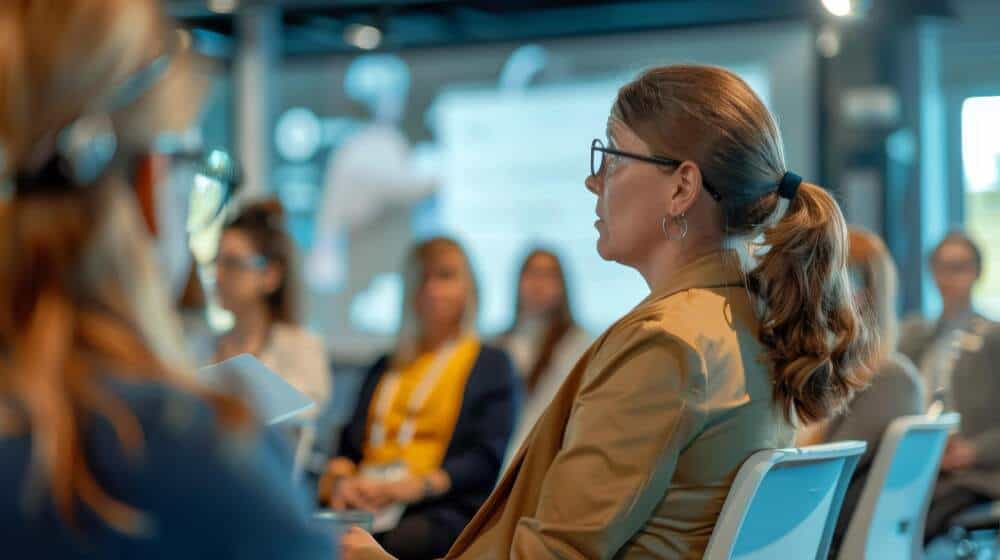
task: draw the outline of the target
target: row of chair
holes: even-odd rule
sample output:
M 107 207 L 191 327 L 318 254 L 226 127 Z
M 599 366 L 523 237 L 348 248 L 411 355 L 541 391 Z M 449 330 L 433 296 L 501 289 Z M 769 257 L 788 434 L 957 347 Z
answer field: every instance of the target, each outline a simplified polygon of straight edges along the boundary
M 824 560 L 828 557 L 834 530 L 848 485 L 867 444 L 859 441 L 847 441 L 795 449 L 764 450 L 752 455 L 739 470 L 723 508 L 705 555 L 706 560 L 748 560 L 786 558 Z M 923 557 L 924 521 L 941 460 L 949 434 L 956 429 L 960 418 L 958 414 L 946 414 L 935 417 L 915 416 L 899 418 L 892 423 L 883 437 L 859 502 L 852 517 L 838 555 L 839 559 L 918 560 Z

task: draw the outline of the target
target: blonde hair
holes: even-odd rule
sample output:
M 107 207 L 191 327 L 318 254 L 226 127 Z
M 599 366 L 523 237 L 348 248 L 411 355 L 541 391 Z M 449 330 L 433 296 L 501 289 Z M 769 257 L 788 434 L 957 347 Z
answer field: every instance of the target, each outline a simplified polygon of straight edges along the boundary
M 878 335 L 878 360 L 884 360 L 897 349 L 899 324 L 896 308 L 896 302 L 898 286 L 898 276 L 896 267 L 888 248 L 879 236 L 861 227 L 851 226 L 849 230 L 849 249 L 848 265 L 860 273 L 863 289 L 862 300 Z
M 755 255 L 757 263 L 747 274 L 750 289 L 764 305 L 759 334 L 773 376 L 775 400 L 806 422 L 824 418 L 838 411 L 867 380 L 865 364 L 870 350 L 869 336 L 854 303 L 847 271 L 847 226 L 837 202 L 819 186 L 803 182 L 790 202 L 779 198 L 776 190 L 786 171 L 781 136 L 774 118 L 746 82 L 725 69 L 707 66 L 681 65 L 652 68 L 621 88 L 611 112 L 650 146 L 654 154 L 697 163 L 704 181 L 722 195 L 719 202 L 726 234 L 732 238 L 759 240 L 768 250 Z
M 126 451 L 139 452 L 143 434 L 135 414 L 108 390 L 104 379 L 163 381 L 205 398 L 225 426 L 244 426 L 250 415 L 241 402 L 210 392 L 167 367 L 164 358 L 180 349 L 176 318 L 173 314 L 131 188 L 123 178 L 130 158 L 147 152 L 157 133 L 169 124 L 175 108 L 165 109 L 164 103 L 185 91 L 183 106 L 197 105 L 187 87 L 191 63 L 179 52 L 159 84 L 111 115 L 118 142 L 115 161 L 103 176 L 87 185 L 69 184 L 69 179 L 46 176 L 42 188 L 18 193 L 18 178 L 54 158 L 53 138 L 69 123 L 103 105 L 126 79 L 161 55 L 175 36 L 170 23 L 155 0 L 9 0 L 0 4 L 0 143 L 5 159 L 0 182 L 14 181 L 14 191 L 0 201 L 0 391 L 0 401 L 12 402 L 15 420 L 5 430 L 31 434 L 31 487 L 51 494 L 59 514 L 71 523 L 81 503 L 119 531 L 134 533 L 142 528 L 142 512 L 103 491 L 87 462 L 83 423 L 94 414 L 107 418 Z
M 419 243 L 412 248 L 405 261 L 404 278 L 404 297 L 401 316 L 401 325 L 392 361 L 395 367 L 402 367 L 416 358 L 419 351 L 419 345 L 422 334 L 420 321 L 416 314 L 416 300 L 424 281 L 424 272 L 429 263 L 444 251 L 455 251 L 461 256 L 465 271 L 468 289 L 460 327 L 463 332 L 475 332 L 478 313 L 478 286 L 467 254 L 457 241 L 444 237 L 437 237 Z

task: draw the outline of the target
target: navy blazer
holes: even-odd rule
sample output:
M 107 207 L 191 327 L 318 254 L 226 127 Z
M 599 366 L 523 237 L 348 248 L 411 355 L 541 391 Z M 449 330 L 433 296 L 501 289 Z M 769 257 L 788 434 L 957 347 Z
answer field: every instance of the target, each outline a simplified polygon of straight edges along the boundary
M 519 407 L 520 391 L 519 381 L 511 361 L 505 352 L 483 344 L 467 380 L 457 424 L 446 452 L 442 467 L 451 479 L 451 489 L 444 495 L 408 507 L 406 515 L 425 515 L 435 522 L 435 526 L 457 536 L 474 515 L 492 491 L 499 474 L 515 424 Z M 358 463 L 362 460 L 362 452 L 366 434 L 369 411 L 375 391 L 389 366 L 389 356 L 383 356 L 371 367 L 361 388 L 355 413 L 343 432 L 339 455 Z

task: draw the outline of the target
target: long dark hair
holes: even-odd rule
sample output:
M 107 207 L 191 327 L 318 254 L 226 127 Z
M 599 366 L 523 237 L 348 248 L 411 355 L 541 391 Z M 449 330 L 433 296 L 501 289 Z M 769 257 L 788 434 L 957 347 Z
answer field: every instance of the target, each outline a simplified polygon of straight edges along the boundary
M 532 392 L 551 363 L 557 346 L 562 340 L 576 325 L 570 304 L 569 289 L 564 267 L 558 255 L 552 251 L 540 248 L 531 251 L 523 261 L 518 277 L 518 290 L 516 298 L 516 312 L 513 324 L 504 334 L 504 338 L 510 337 L 521 322 L 524 314 L 523 295 L 520 290 L 520 284 L 529 266 L 534 259 L 541 257 L 550 259 L 556 264 L 562 288 L 562 293 L 559 304 L 549 318 L 549 323 L 542 341 L 541 348 L 535 361 L 529 369 L 526 376 L 526 387 L 528 391 Z
M 224 231 L 239 231 L 248 236 L 257 252 L 266 259 L 269 265 L 274 265 L 280 269 L 281 281 L 276 290 L 267 296 L 267 304 L 273 321 L 291 324 L 298 324 L 299 298 L 298 278 L 295 267 L 296 256 L 294 243 L 286 229 L 284 208 L 276 198 L 269 198 L 251 203 L 244 207 L 234 219 L 226 225 Z

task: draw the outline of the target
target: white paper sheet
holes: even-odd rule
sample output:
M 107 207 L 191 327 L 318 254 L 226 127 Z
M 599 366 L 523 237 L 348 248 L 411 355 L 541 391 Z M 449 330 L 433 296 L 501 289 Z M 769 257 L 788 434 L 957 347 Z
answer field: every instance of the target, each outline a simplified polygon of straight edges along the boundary
M 279 375 L 250 354 L 242 354 L 219 363 L 201 368 L 197 371 L 197 375 L 203 382 L 222 391 L 236 393 L 250 400 L 262 421 L 270 426 L 291 421 L 315 406 L 315 402 L 306 395 L 295 388 Z

